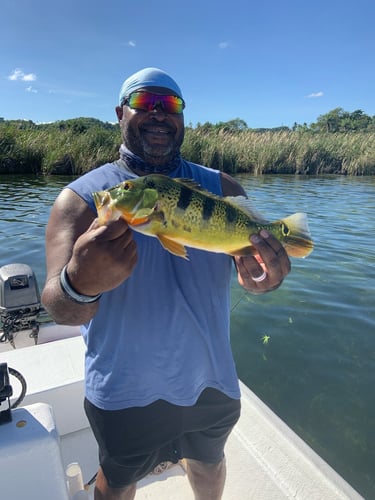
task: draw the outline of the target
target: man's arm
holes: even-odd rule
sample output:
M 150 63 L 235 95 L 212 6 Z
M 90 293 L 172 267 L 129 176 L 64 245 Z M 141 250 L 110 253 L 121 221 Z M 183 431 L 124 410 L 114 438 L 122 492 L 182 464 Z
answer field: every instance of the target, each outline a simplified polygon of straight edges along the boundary
M 42 303 L 55 321 L 60 324 L 79 325 L 88 321 L 95 315 L 99 302 L 80 304 L 72 300 L 62 289 L 60 283 L 60 275 L 62 268 L 66 265 L 67 276 L 71 286 L 77 293 L 92 296 L 113 289 L 129 277 L 136 263 L 137 256 L 135 243 L 132 238 L 132 233 L 125 221 L 119 220 L 104 226 L 98 226 L 95 216 L 83 199 L 69 189 L 64 189 L 57 198 L 52 209 L 46 232 L 46 245 L 47 275 L 46 282 L 42 295 Z
M 250 236 L 250 241 L 257 251 L 258 255 L 254 256 L 235 256 L 234 258 L 237 270 L 239 284 L 251 293 L 260 294 L 273 290 L 279 287 L 284 279 L 291 269 L 291 265 L 285 250 L 279 241 L 271 234 L 267 231 L 263 230 L 258 234 Z M 224 196 L 246 196 L 244 189 L 240 184 L 227 174 L 221 173 L 222 190 Z M 253 279 L 261 276 L 265 270 L 267 274 L 264 280 L 258 282 Z

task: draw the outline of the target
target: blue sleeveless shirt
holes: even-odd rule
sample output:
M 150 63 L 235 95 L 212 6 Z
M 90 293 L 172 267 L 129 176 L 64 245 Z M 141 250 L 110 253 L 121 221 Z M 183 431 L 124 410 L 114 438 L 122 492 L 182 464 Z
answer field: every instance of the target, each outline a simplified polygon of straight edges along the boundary
M 138 260 L 131 276 L 118 287 L 102 295 L 97 313 L 90 322 L 80 327 L 87 347 L 85 361 L 85 390 L 87 399 L 99 408 L 113 410 L 137 406 L 145 406 L 159 399 L 178 405 L 193 405 L 203 390 L 208 387 L 215 388 L 236 399 L 240 398 L 239 385 L 230 344 L 229 328 L 230 310 L 230 282 L 232 274 L 232 260 L 230 256 L 188 248 L 189 262 L 164 250 L 157 239 L 133 231 L 133 237 L 137 244 Z M 116 162 L 104 165 L 84 175 L 67 186 L 85 200 L 96 214 L 92 192 L 108 188 L 136 175 Z M 220 172 L 182 160 L 179 166 L 169 176 L 194 179 L 203 187 L 214 193 L 222 195 Z

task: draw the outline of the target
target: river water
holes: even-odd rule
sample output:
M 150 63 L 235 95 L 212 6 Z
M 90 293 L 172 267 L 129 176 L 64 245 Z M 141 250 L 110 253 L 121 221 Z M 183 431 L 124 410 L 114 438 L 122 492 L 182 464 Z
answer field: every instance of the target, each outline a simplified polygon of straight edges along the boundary
M 260 297 L 243 292 L 234 279 L 232 285 L 232 344 L 240 378 L 341 475 L 368 500 L 375 497 L 375 343 L 375 178 L 270 176 L 256 177 L 238 174 L 238 178 L 257 207 L 270 221 L 301 210 L 307 213 L 315 247 L 314 252 L 305 259 L 293 259 L 291 273 L 278 290 Z M 44 231 L 51 205 L 60 189 L 71 179 L 65 177 L 41 178 L 18 176 L 0 176 L 0 266 L 14 262 L 26 263 L 33 267 L 41 289 L 45 279 Z M 262 339 L 269 336 L 267 344 Z

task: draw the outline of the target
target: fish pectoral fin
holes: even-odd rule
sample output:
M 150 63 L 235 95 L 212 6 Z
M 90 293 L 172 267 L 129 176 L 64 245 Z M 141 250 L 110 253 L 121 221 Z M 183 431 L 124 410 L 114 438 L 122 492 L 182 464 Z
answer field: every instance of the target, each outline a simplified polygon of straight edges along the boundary
M 148 217 L 149 216 L 154 212 L 154 208 L 142 208 L 138 210 L 137 210 L 134 216 L 136 218 Z
M 151 214 L 152 216 L 153 210 L 154 209 L 146 208 L 142 208 L 138 210 L 133 214 L 125 216 L 124 218 L 130 225 L 135 226 L 147 223 L 149 220 Z
M 174 255 L 181 257 L 187 260 L 188 260 L 187 252 L 185 246 L 163 235 L 156 235 L 164 249 L 168 251 Z
M 149 217 L 147 215 L 145 216 L 140 216 L 137 214 L 130 219 L 126 219 L 129 225 L 134 226 L 144 224 L 149 221 Z

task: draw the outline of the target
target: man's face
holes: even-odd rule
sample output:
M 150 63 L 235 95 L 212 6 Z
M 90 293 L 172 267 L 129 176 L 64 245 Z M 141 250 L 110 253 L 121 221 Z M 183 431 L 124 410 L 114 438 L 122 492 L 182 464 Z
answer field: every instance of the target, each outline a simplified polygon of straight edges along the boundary
M 149 163 L 155 165 L 163 165 L 172 159 L 179 151 L 184 138 L 184 121 L 183 114 L 177 114 L 167 113 L 158 105 L 150 111 L 131 109 L 128 105 L 116 107 L 116 112 L 118 117 L 122 133 L 122 139 L 124 144 L 129 150 Z M 163 95 L 169 95 L 171 92 L 164 88 L 156 87 L 150 87 L 142 90 Z

